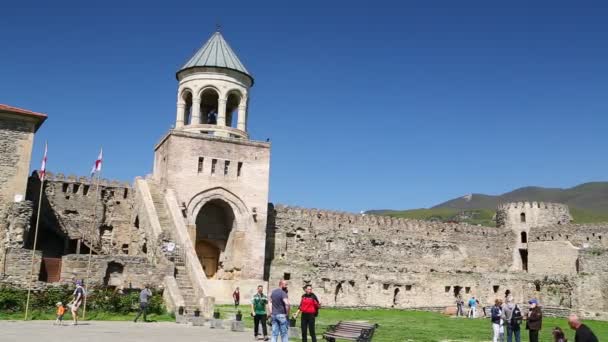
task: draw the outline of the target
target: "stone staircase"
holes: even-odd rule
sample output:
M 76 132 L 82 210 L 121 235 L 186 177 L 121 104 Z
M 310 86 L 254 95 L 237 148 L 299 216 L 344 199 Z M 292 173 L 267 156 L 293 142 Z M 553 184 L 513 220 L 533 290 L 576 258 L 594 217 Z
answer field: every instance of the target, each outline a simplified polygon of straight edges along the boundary
M 199 309 L 199 300 L 193 287 L 192 282 L 187 270 L 186 260 L 184 255 L 182 246 L 177 243 L 174 252 L 168 255 L 169 260 L 173 261 L 175 266 L 174 275 L 185 304 L 184 310 L 184 314 L 189 316 L 193 315 L 195 310 Z M 165 200 L 157 184 L 151 180 L 147 180 L 147 182 L 155 209 L 163 232 L 167 232 L 169 236 L 173 236 L 175 228 L 165 204 Z

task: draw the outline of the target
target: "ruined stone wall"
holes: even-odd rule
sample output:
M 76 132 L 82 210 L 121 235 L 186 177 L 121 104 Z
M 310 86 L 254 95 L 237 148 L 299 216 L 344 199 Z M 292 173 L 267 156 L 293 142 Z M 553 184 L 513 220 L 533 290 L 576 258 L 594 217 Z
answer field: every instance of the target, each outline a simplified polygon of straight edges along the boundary
M 492 300 L 501 289 L 523 287 L 521 280 L 500 275 L 501 283 L 496 280 L 484 277 L 483 273 L 501 274 L 509 269 L 511 257 L 510 242 L 513 234 L 510 230 L 461 224 L 449 224 L 367 215 L 358 215 L 278 206 L 274 209 L 268 233 L 271 237 L 266 249 L 273 257 L 268 260 L 270 269 L 269 274 L 271 285 L 283 277 L 289 278 L 295 286 L 295 291 L 305 283 L 310 282 L 320 289 L 327 305 L 348 306 L 380 306 L 417 307 L 435 305 L 452 305 L 454 300 L 454 287 L 459 287 L 463 292 L 478 295 Z
M 280 278 L 288 278 L 291 283 L 290 294 L 295 292 L 295 299 L 299 298 L 301 285 L 311 283 L 326 306 L 358 306 L 437 309 L 453 305 L 458 292 L 464 297 L 476 296 L 485 305 L 491 305 L 496 298 L 503 298 L 505 289 L 511 290 L 517 302 L 524 303 L 530 298 L 537 298 L 555 314 L 566 314 L 571 310 L 592 317 L 607 315 L 606 286 L 601 284 L 604 275 L 580 275 L 577 267 L 589 267 L 598 271 L 603 269 L 597 255 L 579 258 L 579 250 L 568 241 L 547 241 L 535 240 L 526 245 L 530 253 L 530 272 L 512 268 L 512 255 L 518 247 L 514 242 L 520 237 L 509 227 L 482 227 L 463 224 L 449 224 L 367 215 L 358 215 L 307 209 L 271 206 L 267 236 L 267 263 L 270 286 L 274 287 Z M 592 291 L 584 292 L 578 288 L 589 288 L 591 283 L 598 287 Z M 586 304 L 590 300 L 595 301 L 592 307 Z
M 29 233 L 31 228 L 31 222 L 33 211 L 33 206 L 31 201 L 22 201 L 20 202 L 13 202 L 7 205 L 7 209 L 0 218 L 0 249 L 11 247 L 16 248 L 20 248 L 24 246 L 25 240 Z
M 6 248 L 0 256 L 0 283 L 22 288 L 27 286 L 31 274 L 31 270 L 34 269 L 34 281 L 37 281 L 41 266 L 41 260 L 42 254 L 39 250 L 34 253 L 34 261 L 33 266 L 31 269 L 32 261 L 32 250 L 20 248 Z
M 549 274 L 573 275 L 577 273 L 577 265 L 579 254 L 579 249 L 575 247 L 568 241 L 533 241 L 528 244 L 528 259 L 528 269 L 530 273 Z
M 40 225 L 41 229 L 71 243 L 66 245 L 60 255 L 74 252 L 74 242 L 81 239 L 87 247 L 91 247 L 99 254 L 113 254 L 142 255 L 145 242 L 145 234 L 137 229 L 133 207 L 134 198 L 132 188 L 129 184 L 113 181 L 101 180 L 98 191 L 94 181 L 85 177 L 66 176 L 48 173 L 45 181 Z M 36 176 L 31 176 L 28 197 L 37 203 L 38 197 L 39 181 Z
M 111 286 L 119 288 L 142 288 L 144 284 L 149 284 L 155 287 L 160 286 L 163 282 L 164 277 L 168 275 L 173 275 L 172 268 L 168 267 L 160 267 L 150 264 L 146 257 L 127 256 L 123 255 L 105 256 L 93 255 L 91 258 L 90 277 L 89 286 Z M 73 254 L 64 256 L 62 260 L 61 283 L 72 283 L 78 279 L 87 279 L 88 255 L 77 255 Z
M 608 223 L 603 223 L 601 224 L 576 224 L 552 225 L 533 229 L 530 233 L 529 241 L 570 241 L 574 246 L 582 248 L 591 248 L 595 247 L 608 248 Z

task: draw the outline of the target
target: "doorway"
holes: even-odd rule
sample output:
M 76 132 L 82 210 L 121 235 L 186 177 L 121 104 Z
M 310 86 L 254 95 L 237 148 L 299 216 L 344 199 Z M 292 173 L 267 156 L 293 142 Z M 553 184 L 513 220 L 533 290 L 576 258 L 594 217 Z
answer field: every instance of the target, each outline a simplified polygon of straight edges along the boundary
M 234 214 L 230 205 L 223 200 L 215 199 L 205 204 L 198 213 L 196 220 L 196 227 L 195 248 L 198 258 L 205 273 L 208 278 L 213 278 L 221 267 L 221 256 L 227 251 L 229 239 L 235 220 Z
M 528 270 L 528 253 L 527 249 L 519 249 L 520 256 L 521 260 L 522 270 L 527 272 Z

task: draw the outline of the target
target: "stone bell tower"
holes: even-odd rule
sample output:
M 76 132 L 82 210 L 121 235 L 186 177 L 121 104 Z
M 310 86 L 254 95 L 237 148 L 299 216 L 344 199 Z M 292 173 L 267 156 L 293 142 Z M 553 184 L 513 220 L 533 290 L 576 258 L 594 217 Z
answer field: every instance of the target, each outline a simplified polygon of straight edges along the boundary
M 177 106 L 175 128 L 169 131 L 155 147 L 155 156 L 153 177 L 162 191 L 174 193 L 184 219 L 190 239 L 213 295 L 221 299 L 225 292 L 248 280 L 258 282 L 263 279 L 266 224 L 269 186 L 270 144 L 249 139 L 247 128 L 249 95 L 254 79 L 218 30 L 177 72 Z

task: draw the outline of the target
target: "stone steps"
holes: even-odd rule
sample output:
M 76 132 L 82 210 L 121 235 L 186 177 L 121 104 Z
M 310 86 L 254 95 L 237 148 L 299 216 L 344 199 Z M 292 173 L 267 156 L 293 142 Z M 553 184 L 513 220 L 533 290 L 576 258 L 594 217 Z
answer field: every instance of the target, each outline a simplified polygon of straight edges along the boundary
M 184 308 L 187 314 L 193 314 L 195 310 L 199 308 L 198 303 L 198 299 L 196 295 L 189 276 L 185 266 L 185 262 L 182 256 L 178 254 L 175 256 L 173 261 L 175 266 L 175 278 L 179 289 L 185 303 Z M 172 236 L 175 229 L 171 218 L 166 207 L 164 198 L 157 184 L 151 180 L 147 180 L 153 204 L 155 208 L 159 222 L 163 231 L 168 231 Z M 180 249 L 178 245 L 178 251 Z

